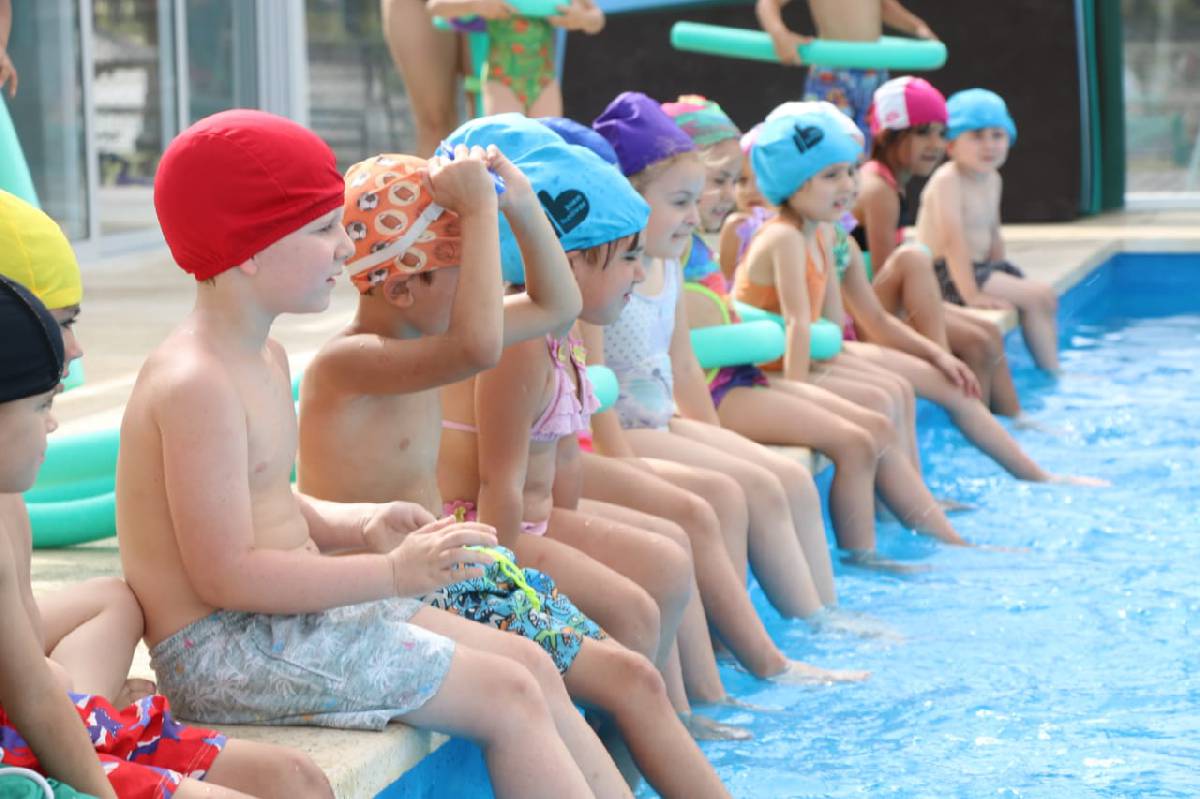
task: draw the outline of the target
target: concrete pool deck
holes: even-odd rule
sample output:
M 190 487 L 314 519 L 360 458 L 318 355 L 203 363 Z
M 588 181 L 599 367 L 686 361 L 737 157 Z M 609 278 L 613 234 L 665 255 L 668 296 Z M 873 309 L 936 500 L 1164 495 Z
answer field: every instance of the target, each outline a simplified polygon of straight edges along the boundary
M 165 249 L 108 260 L 84 264 L 86 298 L 78 333 L 86 351 L 87 384 L 57 399 L 56 410 L 63 434 L 116 426 L 143 358 L 191 305 L 191 280 L 172 266 Z M 1200 251 L 1200 211 L 1115 212 L 1066 224 L 1005 226 L 1004 232 L 1011 258 L 1032 277 L 1052 283 L 1061 295 L 1116 252 Z M 225 727 L 233 736 L 288 745 L 306 751 L 327 773 L 338 797 L 373 797 L 445 742 L 445 737 L 394 725 L 382 734 L 287 727 Z M 33 557 L 34 592 L 38 595 L 93 576 L 120 574 L 115 538 L 67 550 L 38 550 Z M 345 280 L 335 293 L 332 309 L 321 315 L 284 317 L 272 331 L 292 355 L 294 368 L 302 364 L 312 352 L 349 318 L 355 302 L 352 289 Z M 133 675 L 151 677 L 145 646 L 140 646 L 134 660 Z M 1006 330 L 1016 323 L 1012 314 L 990 313 L 990 317 Z

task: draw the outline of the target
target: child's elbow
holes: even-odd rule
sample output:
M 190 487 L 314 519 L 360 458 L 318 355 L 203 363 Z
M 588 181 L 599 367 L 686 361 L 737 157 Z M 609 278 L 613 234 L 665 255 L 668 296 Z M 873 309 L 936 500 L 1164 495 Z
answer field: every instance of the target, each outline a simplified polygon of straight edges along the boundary
M 461 359 L 475 372 L 490 370 L 499 364 L 503 350 L 503 342 L 497 337 L 465 341 L 462 346 Z

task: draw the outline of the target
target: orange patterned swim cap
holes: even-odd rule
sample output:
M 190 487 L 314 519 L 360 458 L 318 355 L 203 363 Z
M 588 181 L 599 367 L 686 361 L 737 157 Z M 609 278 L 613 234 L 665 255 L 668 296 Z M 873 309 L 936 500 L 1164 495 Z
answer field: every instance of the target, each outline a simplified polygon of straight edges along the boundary
M 362 294 L 394 275 L 412 275 L 440 268 L 461 265 L 461 233 L 458 215 L 435 204 L 420 172 L 428 165 L 423 158 L 398 154 L 380 154 L 354 165 L 347 171 L 343 223 L 347 233 L 354 243 L 355 251 L 347 265 L 352 281 Z

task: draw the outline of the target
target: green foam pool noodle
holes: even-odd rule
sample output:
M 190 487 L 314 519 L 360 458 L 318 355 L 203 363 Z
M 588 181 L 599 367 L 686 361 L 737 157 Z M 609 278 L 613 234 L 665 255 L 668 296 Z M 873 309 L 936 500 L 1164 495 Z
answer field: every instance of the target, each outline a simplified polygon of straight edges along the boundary
M 696 328 L 691 331 L 693 349 L 702 368 L 710 369 L 759 363 L 775 360 L 783 355 L 786 349 L 786 340 L 782 330 L 778 325 L 764 320 Z
M 513 8 L 517 15 L 527 17 L 548 17 L 560 15 L 558 7 L 568 5 L 570 0 L 507 0 L 509 6 Z M 434 17 L 434 26 L 442 30 L 453 30 L 448 20 L 442 17 Z M 460 18 L 465 22 L 472 20 L 474 16 Z
M 588 377 L 591 381 L 600 406 L 595 413 L 602 412 L 610 408 L 615 402 L 619 393 L 619 384 L 615 373 L 610 369 L 602 365 L 587 366 Z
M 80 358 L 71 363 L 69 371 L 66 377 L 63 381 L 64 391 L 69 391 L 83 385 L 85 381 L 85 376 L 82 358 Z
M 93 497 L 114 491 L 115 485 L 115 473 L 80 479 L 75 482 L 45 486 L 37 485 L 32 489 L 24 494 L 25 502 L 38 503 L 47 503 L 69 501 Z
M 98 496 L 63 502 L 27 503 L 32 529 L 33 547 L 38 548 L 52 548 L 69 546 L 110 537 L 116 534 L 115 505 L 115 495 L 111 492 Z
M 873 42 L 826 40 L 816 39 L 798 49 L 804 64 L 839 68 L 907 70 L 935 70 L 944 65 L 947 55 L 946 46 L 941 41 L 884 36 Z M 714 55 L 779 63 L 769 34 L 759 30 L 733 28 L 682 21 L 673 25 L 670 36 L 671 45 L 677 49 Z
M 841 351 L 843 336 L 841 328 L 829 320 L 821 319 L 810 324 L 810 357 L 817 360 L 827 360 L 835 356 Z M 781 315 L 741 302 L 735 301 L 734 305 L 737 312 L 744 322 L 757 321 L 770 321 L 782 330 L 786 328 L 786 323 Z
M 115 475 L 120 434 L 117 428 L 67 436 L 51 437 L 44 462 L 34 488 L 42 489 L 54 486 L 63 486 Z

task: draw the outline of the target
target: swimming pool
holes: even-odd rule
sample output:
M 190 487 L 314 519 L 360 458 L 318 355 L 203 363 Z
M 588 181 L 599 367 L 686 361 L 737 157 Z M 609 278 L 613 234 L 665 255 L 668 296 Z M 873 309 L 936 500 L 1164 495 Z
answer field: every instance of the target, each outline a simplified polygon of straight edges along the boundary
M 1200 255 L 1119 255 L 1062 298 L 1063 379 L 1055 383 L 1034 374 L 1017 333 L 1009 337 L 1009 350 L 1027 412 L 1062 433 L 1017 432 L 1024 447 L 1052 470 L 1098 475 L 1113 481 L 1111 490 L 1018 484 L 966 444 L 939 410 L 923 407 L 920 423 L 925 471 L 936 494 L 976 503 L 980 510 L 954 517 L 961 531 L 977 542 L 1028 548 L 1024 553 L 998 553 L 939 547 L 888 524 L 881 527 L 881 548 L 890 555 L 920 559 L 934 568 L 929 574 L 899 578 L 842 569 L 838 584 L 843 607 L 881 619 L 908 638 L 900 645 L 810 634 L 802 624 L 781 622 L 753 589 L 768 626 L 790 655 L 824 665 L 872 669 L 875 677 L 865 685 L 806 689 L 772 686 L 727 668 L 723 675 L 733 694 L 746 701 L 777 709 L 775 713 L 716 712 L 721 719 L 750 725 L 758 737 L 750 743 L 707 743 L 703 746 L 736 797 L 1055 797 L 1195 796 L 1200 794 L 1200 618 L 1200 430 Z

